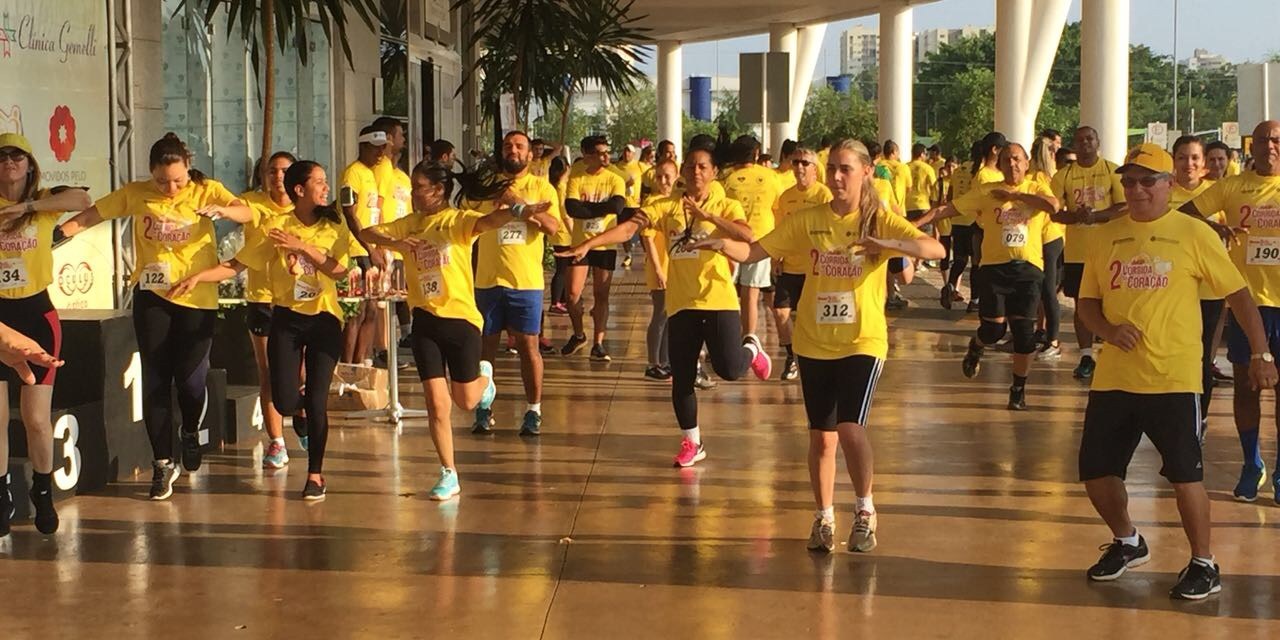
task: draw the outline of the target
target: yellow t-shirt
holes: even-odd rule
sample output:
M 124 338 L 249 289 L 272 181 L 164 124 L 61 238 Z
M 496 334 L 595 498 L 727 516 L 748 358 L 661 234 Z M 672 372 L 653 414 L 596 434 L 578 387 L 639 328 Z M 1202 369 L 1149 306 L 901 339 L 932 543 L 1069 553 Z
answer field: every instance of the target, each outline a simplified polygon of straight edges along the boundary
M 882 359 L 887 357 L 887 323 L 884 312 L 886 296 L 886 263 L 897 254 L 885 252 L 874 258 L 868 257 L 854 246 L 861 234 L 862 212 L 841 217 L 832 212 L 830 205 L 817 205 L 797 212 L 783 219 L 775 231 L 758 242 L 773 257 L 808 253 L 812 258 L 796 313 L 793 343 L 796 354 L 811 358 L 830 360 L 857 355 L 868 355 Z M 925 235 L 903 217 L 881 209 L 869 233 L 876 238 L 909 240 Z
M 1066 225 L 1054 222 L 1051 219 L 1047 224 L 1044 239 L 1044 243 L 1046 244 L 1065 237 L 1066 233 Z M 1043 185 L 1052 195 L 1052 177 L 1040 170 L 1035 170 L 1031 176 L 1031 179 Z
M 357 160 L 346 167 L 343 173 L 341 183 L 342 195 L 339 200 L 340 203 L 353 202 L 356 221 L 362 229 L 382 223 L 383 200 L 378 181 L 372 168 Z M 356 242 L 349 254 L 353 257 L 361 257 L 369 255 L 363 246 Z
M 1242 174 L 1242 168 L 1240 162 L 1233 160 L 1229 160 L 1226 169 L 1224 173 L 1224 177 L 1230 177 L 1237 176 Z
M 808 190 L 800 190 L 798 186 L 794 187 L 783 193 L 779 200 L 777 219 L 779 223 L 787 217 L 799 211 L 818 205 L 829 203 L 833 198 L 831 191 L 826 185 L 815 181 Z M 809 251 L 799 254 L 790 254 L 782 256 L 782 264 L 781 269 L 783 273 L 803 275 L 808 272 L 811 263 Z
M 553 247 L 569 247 L 572 242 L 573 229 L 576 225 L 577 221 L 570 218 L 565 211 L 564 204 L 567 188 L 568 180 L 567 176 L 562 176 L 558 184 L 553 185 L 557 195 L 556 205 L 561 225 L 557 232 L 548 240 Z
M 481 235 L 478 240 L 480 258 L 475 277 L 476 288 L 503 287 L 520 290 L 542 290 L 544 286 L 543 262 L 544 252 L 544 237 L 538 226 L 520 219 Z M 527 172 L 521 176 L 513 179 L 510 189 L 518 197 L 531 204 L 550 203 L 549 213 L 563 224 L 558 194 L 548 181 Z M 467 207 L 485 215 L 497 209 L 493 201 L 463 203 Z
M 1169 202 L 1169 207 L 1176 210 L 1184 204 L 1198 196 L 1210 187 L 1214 181 L 1203 178 L 1194 190 L 1189 190 L 1179 185 L 1175 182 L 1172 187 Z M 1200 295 L 1202 300 L 1210 300 L 1215 299 L 1207 286 L 1203 282 L 1200 287 Z M 1206 216 L 1210 220 L 1219 223 L 1224 223 L 1225 217 L 1220 210 Z
M 238 198 L 217 181 L 207 178 L 202 184 L 191 181 L 171 198 L 162 194 L 150 180 L 130 183 L 98 200 L 95 204 L 104 221 L 131 215 L 134 219 L 133 236 L 136 266 L 130 284 L 155 293 L 178 305 L 203 309 L 217 309 L 217 283 L 200 283 L 187 294 L 176 298 L 167 298 L 167 292 L 173 284 L 218 264 L 216 236 L 212 220 L 195 214 L 197 210 L 208 205 L 226 206 Z
M 1048 187 L 1030 178 L 1025 178 L 1019 185 L 1013 187 L 1003 183 L 982 183 L 951 203 L 956 209 L 974 218 L 983 231 L 982 250 L 982 266 L 998 265 L 1016 261 L 1028 262 L 1044 270 L 1043 248 L 1050 221 L 1048 214 L 1021 203 L 1001 201 L 992 195 L 995 190 L 1002 190 L 1052 197 Z
M 411 307 L 422 309 L 437 317 L 465 320 L 479 329 L 483 329 L 483 319 L 476 306 L 471 261 L 471 251 L 476 223 L 485 215 L 475 211 L 447 208 L 433 215 L 414 214 L 402 219 L 377 226 L 378 232 L 396 239 L 418 238 L 425 241 L 428 246 L 415 252 L 413 256 L 406 256 L 406 281 L 408 285 L 408 302 Z
M 913 177 L 910 169 L 906 164 L 896 160 L 885 162 L 890 170 L 894 193 L 897 202 L 903 206 L 904 210 L 908 209 L 907 204 L 907 195 L 913 185 Z
M 638 161 L 633 160 L 629 163 L 615 163 L 610 165 L 609 169 L 616 173 L 624 182 L 626 204 L 627 208 L 635 208 L 640 206 L 641 193 L 644 170 Z M 630 185 L 626 184 L 630 179 Z
M 601 203 L 618 196 L 626 197 L 626 189 L 623 179 L 614 171 L 607 168 L 603 168 L 594 175 L 588 173 L 584 170 L 570 176 L 566 190 L 566 199 L 575 199 L 587 203 Z M 610 214 L 604 216 L 590 219 L 575 219 L 572 233 L 571 244 L 576 246 L 616 226 L 616 215 Z M 592 250 L 601 251 L 613 249 L 616 245 L 607 245 Z
M 1076 163 L 1059 170 L 1051 179 L 1051 188 L 1061 209 L 1074 210 L 1084 206 L 1096 211 L 1105 209 L 1126 200 L 1116 171 L 1117 165 L 1104 159 L 1100 159 L 1089 168 Z M 1074 264 L 1083 263 L 1089 251 L 1092 235 L 1099 225 L 1072 224 L 1067 226 L 1064 254 L 1064 262 Z
M 905 211 L 901 202 L 896 199 L 896 195 L 891 181 L 879 178 L 873 178 L 872 183 L 875 190 L 884 207 L 891 212 L 900 216 L 905 217 Z
M 676 242 L 684 236 L 689 224 L 682 202 L 683 193 L 673 193 L 670 197 L 657 199 L 642 209 L 649 220 L 649 226 L 661 239 L 657 245 L 668 252 L 666 306 L 668 317 L 685 309 L 705 310 L 739 310 L 739 304 L 730 261 L 719 253 L 706 250 L 687 250 Z M 747 221 L 742 205 L 737 201 L 710 193 L 700 206 L 706 213 L 735 221 Z M 721 233 L 711 222 L 696 222 L 690 235 L 693 240 L 708 237 L 721 237 Z
M 390 222 L 407 216 L 412 210 L 411 192 L 412 188 L 411 177 L 384 156 L 373 168 L 374 175 L 379 189 L 382 222 Z
M 953 173 L 951 179 L 951 197 L 952 203 L 978 185 L 990 182 L 1002 182 L 1004 178 L 1002 172 L 985 166 L 981 167 L 975 175 L 972 171 L 972 164 L 959 166 Z M 974 224 L 975 220 L 971 216 L 961 215 L 951 219 L 953 226 L 968 226 Z
M 1091 389 L 1101 391 L 1116 390 L 1134 393 L 1201 393 L 1202 324 L 1197 291 L 1203 283 L 1217 299 L 1245 288 L 1245 280 L 1232 264 L 1219 238 L 1206 224 L 1172 210 L 1153 222 L 1137 222 L 1126 216 L 1103 225 L 1095 231 L 1093 247 L 1086 259 L 1079 297 L 1101 300 L 1103 315 L 1111 324 L 1131 324 L 1143 334 L 1136 348 L 1128 352 L 1109 345 L 1100 350 Z
M 749 225 L 755 237 L 759 239 L 773 229 L 775 222 L 775 205 L 781 193 L 775 170 L 755 164 L 735 168 L 729 172 L 723 180 L 726 196 L 741 203 Z
M 45 290 L 53 283 L 53 265 L 52 242 L 53 232 L 61 216 L 61 212 L 36 212 L 27 223 L 11 231 L 3 230 L 9 224 L 0 225 L 0 299 L 21 299 L 36 295 Z M 0 196 L 0 209 L 17 204 Z M 36 200 L 48 197 L 49 191 L 43 190 L 36 194 Z
M 1223 211 L 1228 226 L 1245 230 L 1240 242 L 1232 244 L 1229 253 L 1235 265 L 1245 277 L 1255 301 L 1259 306 L 1280 307 L 1280 176 L 1260 176 L 1254 170 L 1240 175 L 1224 178 L 1214 183 L 1192 201 L 1198 210 L 1203 213 Z
M 532 175 L 546 179 L 549 175 L 549 170 L 552 157 L 545 157 L 531 160 L 528 167 L 528 172 Z
M 645 261 L 645 270 L 646 286 L 649 291 L 664 289 L 658 285 L 657 270 L 661 270 L 664 276 L 667 272 L 669 259 L 668 254 L 669 250 L 665 236 L 657 233 L 651 224 L 641 231 L 641 236 L 653 239 L 655 254 Z M 673 189 L 672 195 L 666 197 L 655 194 L 648 195 L 642 204 L 642 208 L 650 207 L 668 197 L 679 198 L 683 196 L 682 190 Z
M 826 184 L 827 166 L 830 154 L 830 148 L 819 150 L 816 155 L 818 160 L 816 168 L 819 182 Z
M 931 208 L 936 193 L 937 183 L 937 177 L 936 170 L 926 162 L 922 160 L 912 160 L 907 166 L 910 172 L 911 187 L 908 191 L 906 207 L 908 211 L 921 210 L 927 210 Z
M 780 192 L 784 192 L 794 187 L 797 183 L 797 181 L 794 169 L 779 169 L 774 170 L 778 180 Z
M 253 190 L 241 194 L 240 199 L 254 209 L 256 224 L 243 224 L 244 242 L 245 246 L 264 241 L 265 237 L 262 225 L 279 215 L 291 215 L 294 209 L 292 202 L 282 208 L 265 191 Z M 253 303 L 271 303 L 272 288 L 266 272 L 258 269 L 248 268 L 246 272 L 245 301 Z
M 264 271 L 270 284 L 272 305 L 306 315 L 329 313 L 341 321 L 345 318 L 340 306 L 335 280 L 323 273 L 304 255 L 291 252 L 278 247 L 267 238 L 267 233 L 274 228 L 296 236 L 303 242 L 315 247 L 343 266 L 347 263 L 351 250 L 356 244 L 345 223 L 322 219 L 311 225 L 304 224 L 293 215 L 278 215 L 260 225 L 261 231 L 252 244 L 246 244 L 235 259 L 249 268 Z

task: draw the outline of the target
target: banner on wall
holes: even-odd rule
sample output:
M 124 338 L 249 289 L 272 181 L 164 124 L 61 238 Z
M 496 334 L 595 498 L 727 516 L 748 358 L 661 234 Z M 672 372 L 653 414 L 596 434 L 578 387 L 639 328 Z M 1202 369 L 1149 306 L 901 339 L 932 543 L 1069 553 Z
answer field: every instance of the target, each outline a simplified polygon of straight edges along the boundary
M 106 3 L 100 0 L 0 0 L 0 133 L 20 133 L 31 143 L 41 174 L 43 187 L 62 185 L 88 187 L 94 200 L 110 191 L 110 99 L 108 76 L 111 60 Z M 114 251 L 111 224 L 101 224 L 55 250 L 54 284 L 49 291 L 55 305 L 63 309 L 108 309 L 114 307 Z

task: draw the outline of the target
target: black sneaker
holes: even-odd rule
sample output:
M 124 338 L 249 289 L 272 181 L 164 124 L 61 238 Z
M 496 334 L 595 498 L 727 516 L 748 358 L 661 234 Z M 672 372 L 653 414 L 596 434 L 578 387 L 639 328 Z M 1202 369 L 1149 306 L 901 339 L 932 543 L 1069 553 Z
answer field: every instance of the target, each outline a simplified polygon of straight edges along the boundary
M 962 373 L 967 378 L 974 378 L 980 370 L 980 362 L 984 351 L 984 347 L 980 346 L 975 339 L 971 339 L 966 354 L 962 361 Z
M 529 410 L 524 414 L 519 431 L 519 435 L 524 436 L 539 436 L 542 422 L 541 414 L 535 411 Z
M 658 381 L 665 381 L 671 378 L 671 373 L 659 365 L 654 365 L 646 368 L 644 375 L 645 378 Z
M 604 348 L 602 344 L 594 344 L 590 353 L 590 360 L 598 362 L 610 362 L 611 358 L 607 351 Z
M 572 335 L 561 350 L 561 356 L 570 356 L 575 354 L 581 350 L 586 345 L 587 341 L 585 335 Z
M 1018 411 L 1023 411 L 1027 410 L 1025 398 L 1025 386 L 1011 386 L 1009 394 L 1007 409 Z
M 966 308 L 966 313 L 975 313 L 979 311 L 979 301 L 976 299 L 971 299 L 968 304 Z
M 162 463 L 156 460 L 153 464 L 153 477 L 150 492 L 150 500 L 160 501 L 168 499 L 173 494 L 173 485 L 181 474 L 181 470 L 174 462 Z
M 492 433 L 492 428 L 495 423 L 491 409 L 481 408 L 478 407 L 475 411 L 475 418 L 471 432 L 477 435 L 488 435 Z
M 315 482 L 315 481 L 308 479 L 304 487 L 302 494 L 302 500 L 314 502 L 324 500 L 326 496 L 326 486 Z
M 1216 563 L 1211 567 L 1192 560 L 1187 567 L 1180 572 L 1178 581 L 1170 591 L 1170 597 L 1175 599 L 1192 600 L 1200 600 L 1221 591 L 1220 570 Z
M 798 363 L 796 357 L 793 355 L 788 355 L 785 361 L 781 376 L 780 377 L 782 381 L 790 381 L 799 378 Z
M 1097 562 L 1087 570 L 1088 579 L 1095 581 L 1111 581 L 1120 577 L 1130 568 L 1135 568 L 1146 564 L 1150 559 L 1150 553 L 1144 538 L 1140 535 L 1138 545 L 1128 545 L 1118 540 L 1114 540 L 1110 543 L 1099 547 L 1105 551 Z
M 0 477 L 0 539 L 10 534 L 10 523 L 16 511 L 12 499 L 9 481 L 9 476 L 7 473 Z
M 180 436 L 182 447 L 182 452 L 181 456 L 183 468 L 190 473 L 198 470 L 202 464 L 202 459 L 203 453 L 201 447 L 199 432 L 189 432 L 184 429 L 180 430 Z
M 945 309 L 950 310 L 952 309 L 954 298 L 954 288 L 950 283 L 946 283 L 940 290 L 939 298 L 940 306 Z
M 541 354 L 546 355 L 550 355 L 555 354 L 557 350 L 549 340 L 544 342 L 540 342 L 539 346 L 539 350 Z
M 1049 344 L 1045 330 L 1036 330 L 1033 335 L 1034 337 L 1036 347 L 1036 351 L 1041 351 Z
M 1093 358 L 1089 356 L 1083 356 L 1078 365 L 1073 371 L 1073 378 L 1082 380 L 1091 378 L 1095 370 L 1096 364 Z
M 29 495 L 35 510 L 34 523 L 39 532 L 46 535 L 51 535 L 59 529 L 59 519 L 55 508 L 51 489 L 38 490 L 33 488 Z

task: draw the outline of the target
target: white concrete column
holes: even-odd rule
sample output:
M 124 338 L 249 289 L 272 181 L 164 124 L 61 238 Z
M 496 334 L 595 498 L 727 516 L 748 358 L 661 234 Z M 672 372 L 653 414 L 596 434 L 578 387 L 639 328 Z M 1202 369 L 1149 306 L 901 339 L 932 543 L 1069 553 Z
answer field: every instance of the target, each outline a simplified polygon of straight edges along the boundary
M 1024 144 L 1029 149 L 1035 134 L 1035 122 L 1070 5 L 1070 0 L 997 0 L 995 130 L 1004 133 L 1009 140 Z
M 891 139 L 897 143 L 901 149 L 909 150 L 913 142 L 911 123 L 912 109 L 913 43 L 912 10 L 904 0 L 882 0 L 880 15 L 878 112 L 879 142 Z
M 657 115 L 658 119 L 657 128 L 659 140 L 671 140 L 675 145 L 678 154 L 684 149 L 683 129 L 683 89 L 682 48 L 681 43 L 674 41 L 660 41 L 657 47 L 657 90 L 658 94 Z
M 796 61 L 798 33 L 795 25 L 787 23 L 776 23 L 770 25 L 770 53 L 787 53 L 789 58 L 788 75 L 791 95 L 794 95 L 796 74 Z M 769 129 L 767 133 L 767 140 L 763 142 L 764 148 L 776 158 L 780 151 L 782 143 L 790 136 L 791 126 L 791 121 L 798 121 L 798 114 L 792 112 L 789 119 L 785 121 L 769 121 Z
M 799 30 L 798 41 L 796 50 L 790 106 L 791 117 L 786 137 L 795 140 L 799 139 L 799 128 L 816 69 L 827 28 L 826 22 L 804 27 Z
M 1081 47 L 1081 124 L 1094 127 L 1098 132 L 1100 140 L 1100 154 L 1109 161 L 1120 161 L 1125 154 L 1127 144 L 1129 81 L 1129 55 L 1128 38 L 1130 18 L 1130 0 L 1082 0 Z

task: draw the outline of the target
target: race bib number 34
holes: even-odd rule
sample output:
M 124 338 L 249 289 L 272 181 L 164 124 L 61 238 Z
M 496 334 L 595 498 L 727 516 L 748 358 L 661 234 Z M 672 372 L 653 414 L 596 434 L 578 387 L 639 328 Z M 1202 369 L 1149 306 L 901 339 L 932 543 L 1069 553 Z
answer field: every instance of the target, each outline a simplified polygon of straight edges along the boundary
M 851 290 L 843 292 L 836 292 L 818 293 L 815 300 L 816 305 L 815 316 L 819 325 L 850 325 L 855 323 L 856 311 L 854 300 L 854 294 Z
M 1280 265 L 1280 237 L 1261 237 L 1249 236 L 1247 246 L 1246 261 L 1248 265 L 1259 266 L 1275 266 Z
M 25 262 L 20 258 L 11 258 L 9 259 L 0 260 L 0 290 L 5 290 L 26 287 L 29 283 Z

